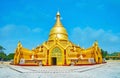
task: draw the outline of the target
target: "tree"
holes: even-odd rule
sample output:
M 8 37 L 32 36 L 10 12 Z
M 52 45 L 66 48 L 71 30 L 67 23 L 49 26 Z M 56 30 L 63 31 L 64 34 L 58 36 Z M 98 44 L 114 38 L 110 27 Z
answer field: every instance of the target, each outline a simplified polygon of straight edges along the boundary
M 5 48 L 0 45 L 0 52 L 4 52 Z
M 6 49 L 0 45 L 0 61 L 4 61 L 11 60 L 14 58 L 14 53 L 11 53 L 7 55 L 4 53 L 4 49 L 5 51 Z
M 110 56 L 118 56 L 118 55 L 120 52 L 114 52 L 110 54 L 108 55 Z
M 0 60 L 2 61 L 6 59 L 6 54 L 4 52 L 0 52 Z
M 6 58 L 6 54 L 4 52 L 5 48 L 0 45 L 0 60 L 5 60 Z
M 103 50 L 104 49 L 101 49 L 102 57 L 102 58 L 106 58 L 106 57 L 108 54 L 108 52 Z
M 10 53 L 9 55 L 8 53 L 7 60 L 12 60 L 14 57 L 14 53 Z

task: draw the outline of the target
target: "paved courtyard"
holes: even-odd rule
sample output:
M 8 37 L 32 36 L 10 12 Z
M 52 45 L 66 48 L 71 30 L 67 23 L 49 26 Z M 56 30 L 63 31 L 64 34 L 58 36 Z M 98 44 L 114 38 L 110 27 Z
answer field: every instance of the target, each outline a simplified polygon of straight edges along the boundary
M 26 66 L 20 66 L 8 65 L 0 64 L 0 78 L 120 78 L 120 62 L 109 62 L 105 64 L 94 65 L 90 66 L 28 66 L 30 67 Z

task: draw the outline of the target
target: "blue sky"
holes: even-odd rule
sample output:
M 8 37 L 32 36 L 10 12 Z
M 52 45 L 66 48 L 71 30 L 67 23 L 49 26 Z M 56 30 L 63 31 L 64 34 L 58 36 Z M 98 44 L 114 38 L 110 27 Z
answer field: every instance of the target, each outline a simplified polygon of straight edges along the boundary
M 10 53 L 14 52 L 15 49 L 19 40 L 20 40 L 24 47 L 31 49 L 41 44 L 48 39 L 48 37 L 50 30 L 53 26 L 55 22 L 55 19 L 56 13 L 59 9 L 61 16 L 61 20 L 64 26 L 67 30 L 69 36 L 69 40 L 70 40 L 76 44 L 79 44 L 81 48 L 82 47 L 86 48 L 91 47 L 95 40 L 98 40 L 100 48 L 106 50 L 111 53 L 111 52 L 118 51 L 120 52 L 120 0 L 0 0 L 0 45 L 4 46 L 6 48 L 5 53 Z

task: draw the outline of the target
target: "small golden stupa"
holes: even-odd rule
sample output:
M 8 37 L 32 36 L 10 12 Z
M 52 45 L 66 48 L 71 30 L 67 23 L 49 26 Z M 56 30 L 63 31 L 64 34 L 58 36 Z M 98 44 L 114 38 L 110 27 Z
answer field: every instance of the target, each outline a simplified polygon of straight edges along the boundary
M 55 65 L 59 66 L 70 65 L 83 65 L 94 64 L 98 64 L 103 62 L 102 58 L 101 51 L 98 45 L 98 43 L 96 40 L 95 42 L 90 48 L 84 49 L 79 46 L 76 45 L 70 41 L 69 42 L 68 35 L 68 34 L 66 30 L 62 24 L 60 20 L 60 14 L 61 13 L 57 12 L 56 17 L 56 22 L 52 29 L 51 30 L 49 36 L 48 41 L 47 41 L 40 45 L 35 48 L 36 49 L 31 50 L 27 49 L 22 46 L 21 42 L 18 42 L 17 49 L 16 47 L 14 58 L 14 64 L 17 65 L 37 65 L 50 66 Z

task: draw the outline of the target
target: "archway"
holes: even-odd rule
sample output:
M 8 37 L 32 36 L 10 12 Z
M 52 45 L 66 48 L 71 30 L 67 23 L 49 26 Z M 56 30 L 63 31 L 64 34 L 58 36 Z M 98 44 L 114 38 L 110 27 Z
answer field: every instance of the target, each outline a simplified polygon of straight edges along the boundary
M 62 56 L 62 52 L 60 48 L 56 47 L 52 50 L 51 57 L 51 65 L 62 65 L 62 58 L 63 60 Z

